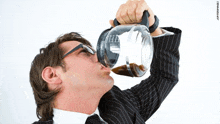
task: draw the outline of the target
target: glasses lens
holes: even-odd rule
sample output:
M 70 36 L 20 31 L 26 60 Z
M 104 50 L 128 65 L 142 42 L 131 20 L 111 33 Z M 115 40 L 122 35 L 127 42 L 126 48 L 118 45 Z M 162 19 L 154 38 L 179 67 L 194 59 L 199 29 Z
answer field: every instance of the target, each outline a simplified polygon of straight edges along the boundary
M 95 54 L 95 51 L 91 48 L 85 45 L 82 46 L 84 46 L 84 50 L 85 48 L 89 53 L 94 54 Z

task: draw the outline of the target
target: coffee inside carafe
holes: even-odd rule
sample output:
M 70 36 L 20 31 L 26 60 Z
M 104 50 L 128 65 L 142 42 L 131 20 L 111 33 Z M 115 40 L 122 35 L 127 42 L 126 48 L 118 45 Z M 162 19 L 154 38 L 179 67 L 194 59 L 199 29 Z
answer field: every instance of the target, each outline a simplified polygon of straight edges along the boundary
M 113 72 L 119 75 L 121 75 L 133 77 L 140 77 L 142 74 L 146 72 L 146 67 L 145 69 L 144 65 L 138 65 L 134 63 L 130 63 L 128 68 L 127 65 L 123 65 L 112 69 Z M 132 74 L 130 72 L 129 74 L 129 69 L 131 70 Z

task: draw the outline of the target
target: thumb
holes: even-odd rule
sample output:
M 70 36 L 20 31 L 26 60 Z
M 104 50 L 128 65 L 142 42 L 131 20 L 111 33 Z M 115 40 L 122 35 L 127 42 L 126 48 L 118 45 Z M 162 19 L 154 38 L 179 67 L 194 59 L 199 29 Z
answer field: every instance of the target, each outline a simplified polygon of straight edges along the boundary
M 113 24 L 113 20 L 109 20 L 110 25 L 113 27 L 115 27 L 114 22 Z

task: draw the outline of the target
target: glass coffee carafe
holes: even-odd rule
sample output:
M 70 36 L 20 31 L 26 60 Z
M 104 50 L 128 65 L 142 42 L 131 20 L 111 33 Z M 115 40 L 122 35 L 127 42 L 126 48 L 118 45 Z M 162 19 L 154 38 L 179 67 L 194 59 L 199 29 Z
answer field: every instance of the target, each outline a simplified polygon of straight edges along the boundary
M 97 46 L 97 55 L 99 62 L 105 66 L 109 66 L 114 73 L 120 75 L 128 76 L 133 77 L 140 77 L 144 75 L 149 68 L 153 57 L 153 43 L 152 38 L 149 31 L 149 25 L 148 20 L 149 14 L 146 10 L 143 15 L 142 22 L 139 24 L 123 25 L 119 25 L 119 24 L 116 19 L 114 21 L 115 27 L 106 30 L 100 35 Z

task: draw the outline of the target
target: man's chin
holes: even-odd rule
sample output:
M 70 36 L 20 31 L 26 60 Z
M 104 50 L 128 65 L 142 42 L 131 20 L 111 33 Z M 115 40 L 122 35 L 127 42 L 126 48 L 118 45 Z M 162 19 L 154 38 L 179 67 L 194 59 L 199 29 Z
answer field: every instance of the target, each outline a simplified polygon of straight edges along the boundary
M 109 74 L 109 79 L 106 81 L 110 84 L 114 84 L 114 80 Z
M 109 74 L 106 80 L 105 78 L 105 82 L 107 86 L 108 85 L 113 86 L 114 84 L 114 80 Z
M 114 84 L 114 80 L 109 80 L 107 81 L 109 88 L 107 92 L 112 89 L 112 88 Z

